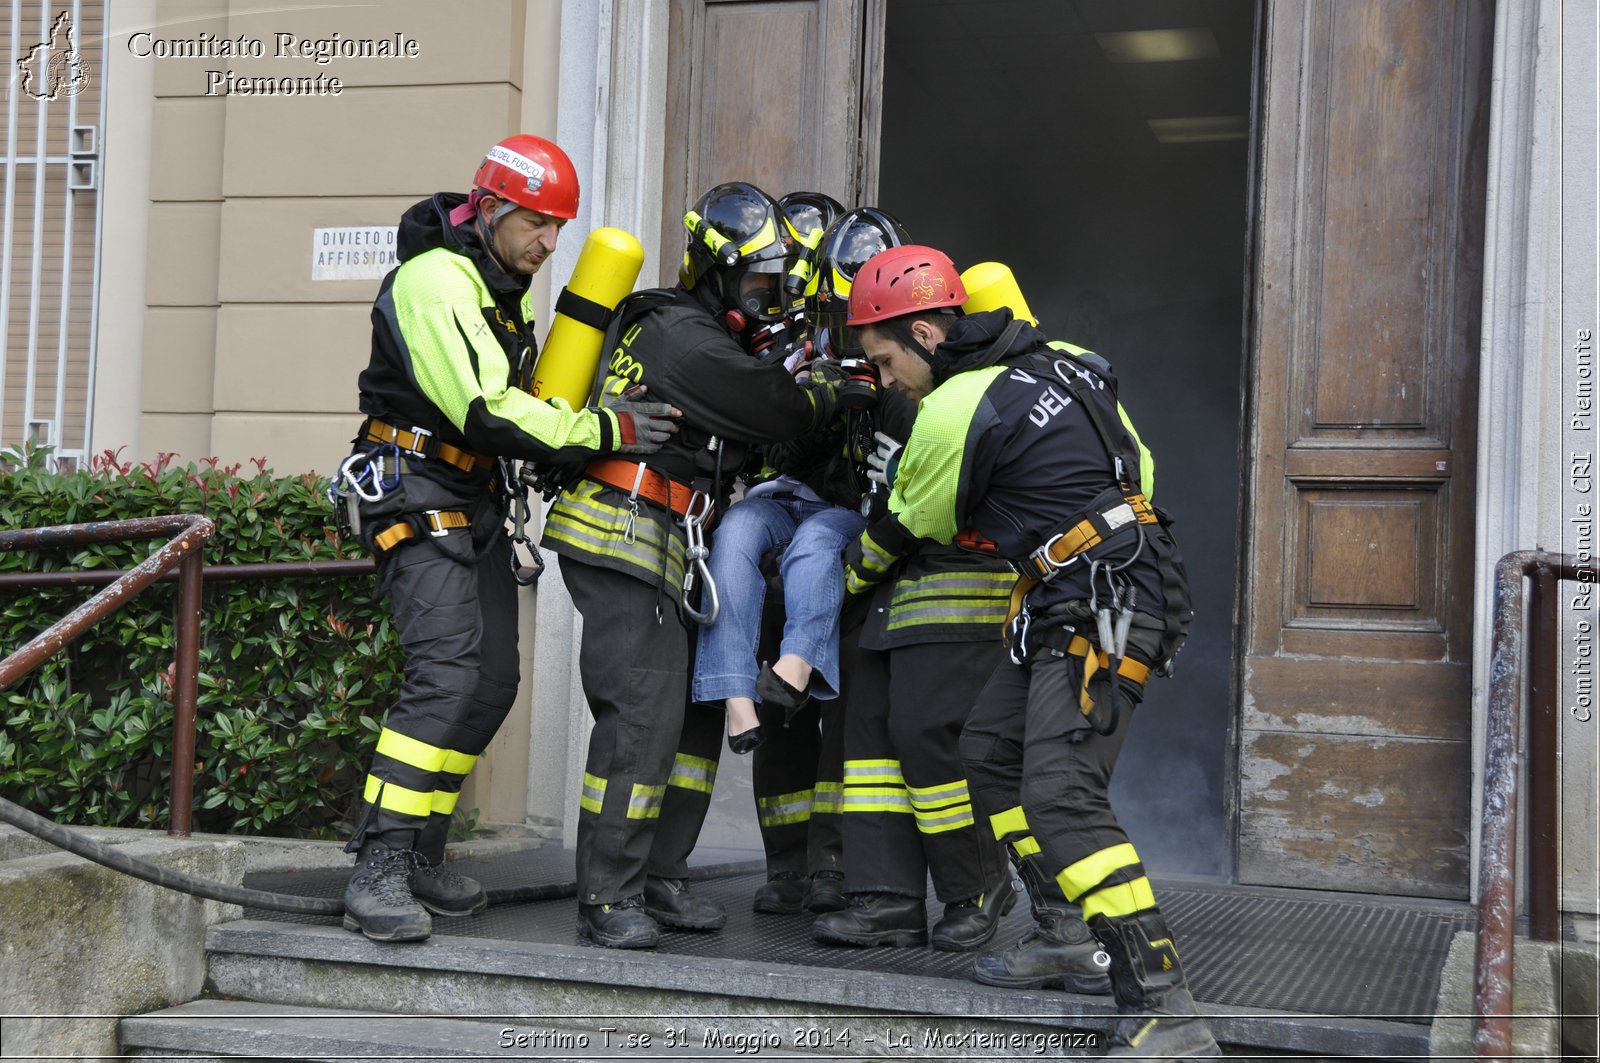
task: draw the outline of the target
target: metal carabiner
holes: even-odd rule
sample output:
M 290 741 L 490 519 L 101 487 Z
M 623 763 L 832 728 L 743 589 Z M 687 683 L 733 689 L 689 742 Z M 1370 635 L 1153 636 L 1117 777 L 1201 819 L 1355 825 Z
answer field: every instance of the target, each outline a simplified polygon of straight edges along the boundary
M 534 586 L 542 575 L 546 566 L 536 546 L 532 543 L 525 530 L 531 511 L 525 487 L 521 492 L 513 494 L 511 504 L 513 516 L 513 532 L 510 538 L 510 562 L 515 584 L 524 587 Z
M 720 612 L 720 601 L 717 588 L 707 563 L 709 551 L 704 542 L 703 524 L 713 509 L 711 498 L 703 492 L 697 492 L 691 499 L 682 521 L 686 536 L 685 570 L 680 599 L 684 613 L 695 624 L 702 626 L 714 624 Z M 709 597 L 709 607 L 702 611 L 690 604 L 690 598 L 697 578 L 704 586 L 703 596 Z

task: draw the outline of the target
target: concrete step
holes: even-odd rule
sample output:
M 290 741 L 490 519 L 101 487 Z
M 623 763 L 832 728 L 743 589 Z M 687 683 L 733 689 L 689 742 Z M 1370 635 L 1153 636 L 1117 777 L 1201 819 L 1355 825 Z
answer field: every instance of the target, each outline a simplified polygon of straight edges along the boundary
M 290 1006 L 317 1006 L 332 1001 L 359 1011 L 538 1017 L 533 1024 L 594 1029 L 603 1024 L 653 1034 L 658 1046 L 675 1029 L 697 1047 L 728 1037 L 762 1038 L 768 1055 L 831 1048 L 837 1057 L 982 1059 L 1001 1054 L 1099 1055 L 1115 1018 L 1111 999 L 1056 992 L 995 989 L 965 979 L 937 978 L 850 966 L 871 950 L 842 952 L 838 966 L 825 967 L 646 951 L 630 952 L 561 944 L 435 935 L 424 943 L 382 945 L 338 928 L 241 919 L 208 931 L 209 994 Z M 1217 1038 L 1235 1052 L 1404 1059 L 1427 1056 L 1427 1025 L 1208 1004 L 1205 1009 Z M 836 1042 L 847 1030 L 853 1045 L 848 1051 Z
M 426 1063 L 478 1058 L 534 1058 L 551 1063 L 586 1063 L 593 1060 L 650 1058 L 688 1061 L 729 1059 L 742 1055 L 739 1044 L 709 1048 L 665 1045 L 664 1039 L 639 1029 L 562 1026 L 540 1021 L 384 1014 L 242 1001 L 206 999 L 122 1020 L 119 1031 L 124 1054 L 138 1058 L 293 1060 L 338 1063 L 361 1058 L 387 1058 Z

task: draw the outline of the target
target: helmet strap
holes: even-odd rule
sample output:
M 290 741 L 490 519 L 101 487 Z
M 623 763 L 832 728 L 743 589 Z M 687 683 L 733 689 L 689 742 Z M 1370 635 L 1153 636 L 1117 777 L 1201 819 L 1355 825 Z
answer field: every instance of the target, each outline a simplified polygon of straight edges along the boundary
M 491 259 L 502 271 L 512 276 L 521 276 L 515 271 L 500 257 L 494 242 L 495 224 L 511 210 L 517 206 L 505 200 L 501 200 L 500 205 L 488 221 L 484 220 L 481 211 L 474 211 L 474 224 L 479 237 Z
M 890 335 L 910 351 L 920 357 L 931 366 L 935 365 L 933 355 L 917 338 L 915 334 L 904 320 L 899 318 L 892 318 L 883 323 Z

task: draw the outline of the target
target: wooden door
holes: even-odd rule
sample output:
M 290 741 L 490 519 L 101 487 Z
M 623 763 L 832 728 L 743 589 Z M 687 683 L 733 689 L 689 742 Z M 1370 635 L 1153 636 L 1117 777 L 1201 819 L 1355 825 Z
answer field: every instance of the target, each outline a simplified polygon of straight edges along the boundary
M 777 197 L 794 190 L 821 191 L 849 206 L 856 205 L 862 179 L 863 60 L 868 39 L 881 51 L 881 33 L 865 34 L 869 7 L 876 24 L 882 25 L 882 0 L 674 0 L 671 9 L 663 228 L 663 281 L 675 278 L 683 242 L 682 218 L 686 208 L 707 189 L 723 181 L 748 180 Z
M 1252 408 L 1244 573 L 1238 870 L 1241 882 L 1450 897 L 1467 894 L 1470 828 L 1470 668 L 1476 387 L 1492 5 L 1486 0 L 1268 0 L 1257 178 L 1251 379 Z

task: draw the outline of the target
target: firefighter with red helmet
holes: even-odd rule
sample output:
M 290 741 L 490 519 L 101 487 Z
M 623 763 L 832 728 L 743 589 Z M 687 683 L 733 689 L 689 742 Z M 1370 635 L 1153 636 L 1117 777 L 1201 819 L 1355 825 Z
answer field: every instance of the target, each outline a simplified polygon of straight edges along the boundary
M 1120 1015 L 1109 1056 L 1186 1058 L 1221 1054 L 1187 989 L 1174 941 L 1135 849 L 1118 823 L 1108 797 L 1111 773 L 1149 676 L 1162 672 L 1183 642 L 1191 616 L 1185 570 L 1165 517 L 1140 490 L 1140 450 L 1118 415 L 1115 378 L 1106 365 L 1050 346 L 1036 328 L 1003 309 L 961 316 L 966 292 L 947 255 L 911 244 L 875 256 L 858 275 L 851 291 L 849 326 L 886 384 L 921 400 L 917 420 L 897 463 L 887 515 L 871 524 L 845 556 L 847 586 L 860 594 L 886 581 L 919 541 L 964 541 L 1009 561 L 1019 574 L 1007 627 L 1009 654 L 986 684 L 962 733 L 961 750 L 976 799 L 998 838 L 1023 858 L 1024 872 L 1053 881 L 1081 911 L 1094 940 L 1108 954 L 1110 979 Z
M 398 227 L 398 265 L 383 280 L 372 314 L 372 353 L 359 381 L 362 422 L 352 453 L 341 465 L 332 491 L 342 526 L 376 556 L 378 591 L 386 600 L 406 656 L 405 679 L 379 736 L 364 790 L 364 806 L 347 849 L 359 855 L 345 895 L 345 927 L 380 941 L 419 941 L 431 933 L 431 914 L 468 915 L 485 907 L 481 885 L 443 867 L 446 836 L 461 785 L 506 716 L 518 687 L 516 580 L 506 528 L 508 490 L 502 458 L 539 464 L 610 452 L 647 454 L 658 450 L 673 430 L 673 407 L 633 396 L 583 410 L 528 394 L 536 347 L 529 285 L 579 206 L 578 174 L 563 150 L 544 138 L 518 134 L 493 145 L 477 171 L 471 194 L 440 193 L 407 209 Z

